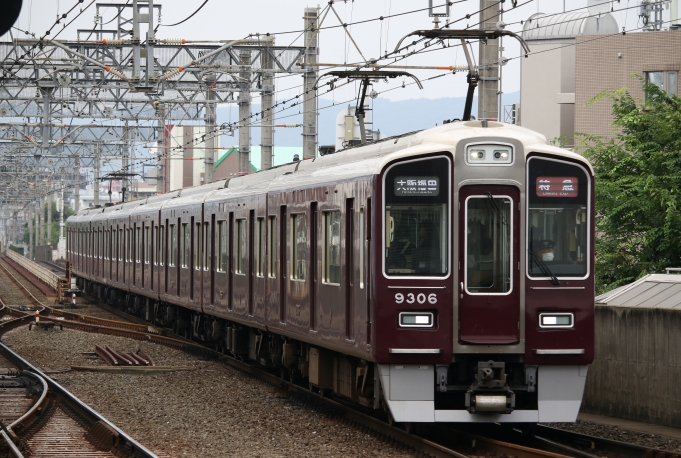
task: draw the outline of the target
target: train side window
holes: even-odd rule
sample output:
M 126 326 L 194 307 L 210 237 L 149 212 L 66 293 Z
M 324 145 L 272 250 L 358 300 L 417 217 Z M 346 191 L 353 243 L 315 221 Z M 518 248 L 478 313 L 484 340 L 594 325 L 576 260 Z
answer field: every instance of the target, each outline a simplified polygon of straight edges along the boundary
M 268 238 L 268 251 L 269 255 L 268 270 L 268 274 L 270 278 L 276 278 L 277 256 L 277 221 L 276 216 L 269 216 L 268 222 L 269 224 L 267 236 Z
M 118 260 L 121 261 L 123 260 L 124 246 L 124 244 L 123 229 L 118 229 L 119 234 L 118 253 Z
M 217 221 L 217 232 L 218 250 L 218 254 L 219 258 L 217 264 L 217 271 L 222 272 L 226 272 L 227 268 L 227 225 L 225 220 Z
M 188 267 L 189 259 L 190 255 L 191 239 L 189 224 L 187 223 L 182 223 L 181 245 L 182 243 L 181 252 L 182 253 L 181 266 L 184 268 Z
M 304 281 L 306 277 L 307 265 L 307 234 L 306 215 L 303 213 L 291 215 L 292 254 L 292 279 Z
M 132 246 L 131 233 L 132 229 L 128 228 L 127 230 L 126 228 L 126 253 L 125 258 L 126 262 L 130 262 L 131 260 L 131 254 Z
M 194 240 L 193 239 L 194 251 L 194 268 L 197 270 L 201 270 L 201 263 L 202 259 L 201 252 L 201 223 L 197 222 L 195 225 Z
M 156 264 L 160 266 L 164 265 L 163 250 L 164 245 L 165 247 L 165 240 L 164 225 L 159 225 L 161 226 L 157 226 L 157 244 L 156 248 L 157 250 L 156 261 L 155 259 Z
M 152 242 L 150 238 L 150 229 L 147 225 L 144 228 L 144 263 L 149 265 L 150 261 L 150 255 Z
M 323 281 L 326 283 L 340 284 L 341 276 L 340 236 L 341 212 L 339 211 L 324 212 L 324 247 L 323 256 L 324 270 Z
M 204 225 L 203 246 L 204 259 L 203 260 L 203 270 L 208 271 L 210 267 L 210 242 L 209 244 L 210 236 L 210 225 L 207 221 Z
M 176 267 L 177 257 L 177 228 L 175 224 L 169 224 L 170 231 L 169 240 L 170 244 L 169 249 L 169 267 Z
M 257 238 L 258 242 L 257 249 L 257 258 L 256 275 L 262 277 L 264 276 L 265 266 L 266 240 L 266 234 L 265 219 L 260 216 L 257 220 Z
M 238 219 L 236 222 L 235 241 L 237 252 L 235 258 L 235 272 L 241 274 L 245 273 L 247 250 L 247 223 L 245 219 Z

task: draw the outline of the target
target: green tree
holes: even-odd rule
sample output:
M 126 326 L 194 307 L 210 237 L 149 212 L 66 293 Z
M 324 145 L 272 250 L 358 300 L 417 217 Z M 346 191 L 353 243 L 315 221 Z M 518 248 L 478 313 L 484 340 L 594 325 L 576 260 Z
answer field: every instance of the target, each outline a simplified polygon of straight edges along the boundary
M 613 103 L 614 127 L 618 128 L 618 134 L 612 139 L 581 135 L 585 146 L 584 155 L 589 158 L 595 170 L 596 182 L 596 273 L 597 291 L 603 292 L 633 281 L 647 274 L 664 272 L 665 267 L 681 267 L 681 145 L 681 99 L 674 95 L 669 95 L 652 83 L 644 86 L 645 100 L 635 100 L 626 88 L 616 91 L 606 91 L 594 98 L 590 103 L 606 99 Z

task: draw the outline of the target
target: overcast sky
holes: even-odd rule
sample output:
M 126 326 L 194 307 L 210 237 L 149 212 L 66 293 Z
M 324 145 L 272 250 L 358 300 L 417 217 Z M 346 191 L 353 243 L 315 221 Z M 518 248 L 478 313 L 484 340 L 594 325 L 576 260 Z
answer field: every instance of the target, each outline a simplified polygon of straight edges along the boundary
M 244 1 L 210 0 L 199 12 L 185 23 L 172 27 L 161 26 L 157 34 L 157 38 L 184 38 L 188 40 L 224 40 L 241 38 L 254 33 L 275 33 L 277 45 L 302 45 L 301 33 L 282 33 L 302 30 L 304 8 L 318 4 L 299 0 L 252 0 Z M 366 58 L 375 58 L 394 48 L 399 39 L 413 30 L 432 28 L 432 19 L 425 10 L 396 17 L 347 27 Z M 334 7 L 343 22 L 349 23 L 404 13 L 428 7 L 428 0 L 358 0 L 345 2 L 336 0 Z M 466 92 L 465 72 L 425 82 L 423 91 L 409 85 L 402 90 L 402 80 L 376 84 L 376 91 L 397 88 L 380 95 L 391 100 L 420 98 L 463 97 Z M 522 30 L 520 22 L 539 12 L 553 14 L 562 12 L 564 7 L 569 11 L 586 11 L 587 0 L 518 0 L 518 7 L 513 9 L 511 0 L 505 0 L 503 19 L 508 25 L 507 29 L 518 32 Z M 16 24 L 19 29 L 28 30 L 39 36 L 54 23 L 58 12 L 62 14 L 72 7 L 76 0 L 24 0 L 22 12 Z M 363 60 L 340 27 L 320 32 L 320 62 L 329 63 L 358 62 Z M 426 52 L 401 61 L 407 65 L 464 65 L 466 60 L 459 47 Z M 503 69 L 503 91 L 507 93 L 519 91 L 519 47 L 513 39 L 505 38 L 503 56 L 512 60 Z M 166 0 L 154 2 L 162 5 L 161 24 L 172 24 L 184 19 L 196 10 L 205 0 Z M 639 27 L 638 0 L 615 0 L 611 6 L 619 26 L 631 31 Z M 450 20 L 462 19 L 451 28 L 461 28 L 478 23 L 479 0 L 462 0 L 451 7 Z M 77 29 L 92 28 L 97 6 L 112 2 L 104 0 L 92 4 L 75 21 L 59 34 L 59 38 L 75 38 Z M 284 77 L 280 76 L 277 80 L 278 99 L 287 98 L 298 91 L 302 81 L 301 75 Z M 355 86 L 347 86 L 322 96 L 339 100 L 355 96 Z M 413 70 L 414 74 L 423 80 L 441 73 L 433 70 Z M 99 7 L 104 23 L 115 16 L 116 9 Z M 322 26 L 335 26 L 340 23 L 331 11 Z M 80 7 L 89 6 L 92 0 L 85 0 Z M 664 19 L 669 20 L 669 11 L 665 10 Z M 327 7 L 327 3 L 319 3 L 321 10 Z M 21 32 L 14 30 L 15 36 L 23 36 Z M 9 40 L 8 33 L 1 40 Z M 75 12 L 66 19 L 71 20 Z M 437 5 L 442 0 L 434 0 Z

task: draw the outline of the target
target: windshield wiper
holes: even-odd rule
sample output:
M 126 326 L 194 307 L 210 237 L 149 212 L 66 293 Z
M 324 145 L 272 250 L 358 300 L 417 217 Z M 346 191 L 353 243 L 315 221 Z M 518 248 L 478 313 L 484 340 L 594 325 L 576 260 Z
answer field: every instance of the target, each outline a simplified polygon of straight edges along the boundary
M 488 198 L 488 202 L 497 213 L 499 217 L 502 224 L 503 225 L 507 225 L 507 224 L 501 209 L 500 209 L 495 201 L 493 195 L 489 192 L 485 193 Z
M 551 283 L 556 286 L 560 285 L 560 281 L 558 279 L 555 275 L 546 264 L 532 248 L 530 247 L 528 250 L 532 258 L 539 267 L 543 274 L 551 278 Z

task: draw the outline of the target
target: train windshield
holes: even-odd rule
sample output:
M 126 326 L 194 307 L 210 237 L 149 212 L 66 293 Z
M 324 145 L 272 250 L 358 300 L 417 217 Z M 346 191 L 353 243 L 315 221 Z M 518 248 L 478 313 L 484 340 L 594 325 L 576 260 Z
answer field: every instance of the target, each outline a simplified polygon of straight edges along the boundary
M 590 186 L 587 174 L 583 168 L 565 162 L 538 158 L 531 158 L 528 163 L 528 238 L 527 242 L 528 252 L 528 276 L 536 278 L 546 278 L 548 272 L 558 277 L 582 278 L 588 276 L 588 258 L 589 190 Z
M 384 271 L 387 276 L 436 277 L 446 276 L 449 272 L 449 248 L 450 190 L 449 180 L 450 162 L 445 156 L 436 158 L 413 161 L 392 166 L 385 175 L 384 186 L 385 205 L 384 214 Z

